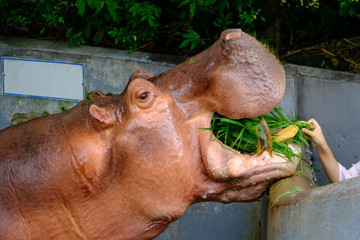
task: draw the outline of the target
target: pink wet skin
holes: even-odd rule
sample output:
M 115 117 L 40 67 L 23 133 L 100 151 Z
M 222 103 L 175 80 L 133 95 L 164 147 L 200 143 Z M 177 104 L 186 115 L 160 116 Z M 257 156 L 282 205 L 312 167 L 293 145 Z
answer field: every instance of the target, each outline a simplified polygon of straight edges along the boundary
M 227 41 L 232 38 L 239 37 L 243 36 L 242 35 L 241 33 L 230 33 L 225 36 L 225 41 Z
M 242 154 L 237 151 L 226 148 L 216 140 L 209 129 L 214 111 L 233 119 L 257 117 L 269 112 L 281 102 L 285 91 L 285 73 L 278 60 L 254 38 L 238 29 L 230 29 L 223 32 L 220 38 L 208 49 L 164 73 L 154 76 L 145 71 L 137 71 L 130 78 L 128 86 L 120 95 L 106 96 L 96 92 L 92 101 L 85 100 L 69 111 L 40 118 L 1 130 L 0 135 L 0 239 L 105 239 L 138 240 L 153 239 L 164 231 L 170 223 L 179 218 L 191 204 L 202 201 L 235 202 L 252 201 L 258 199 L 273 181 L 294 174 L 299 158 L 292 163 L 279 156 L 270 157 L 266 152 L 259 156 Z

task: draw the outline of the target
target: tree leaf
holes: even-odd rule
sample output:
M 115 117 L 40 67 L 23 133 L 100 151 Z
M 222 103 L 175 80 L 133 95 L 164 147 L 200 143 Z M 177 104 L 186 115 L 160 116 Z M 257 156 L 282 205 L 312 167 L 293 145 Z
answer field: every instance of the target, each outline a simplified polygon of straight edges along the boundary
M 105 3 L 105 0 L 98 0 L 96 1 L 95 1 L 94 5 L 96 10 L 95 14 L 97 14 L 102 10 Z
M 283 120 L 290 122 L 290 121 L 287 116 L 283 113 L 282 109 L 278 108 L 275 108 L 274 110 L 281 118 Z
M 191 39 L 187 39 L 185 40 L 180 44 L 179 48 L 183 48 L 189 45 L 191 41 Z
M 100 43 L 104 36 L 104 32 L 100 30 L 101 31 L 96 32 L 94 36 L 94 40 L 93 41 L 95 45 L 98 45 Z
M 114 21 L 119 22 L 119 17 L 116 12 L 116 11 L 119 7 L 117 3 L 113 0 L 106 0 L 106 4 L 109 12 Z
M 195 15 L 196 7 L 196 3 L 194 0 L 191 4 L 190 2 L 190 15 L 193 17 Z
M 198 43 L 196 41 L 192 41 L 191 44 L 191 50 L 195 49 Z
M 82 17 L 85 11 L 85 0 L 77 0 L 75 4 L 78 8 L 78 12 Z
M 190 0 L 186 0 L 182 1 L 182 2 L 178 4 L 178 8 L 179 8 L 188 4 L 189 2 L 190 4 Z
M 95 7 L 96 0 L 86 0 L 86 1 L 90 8 L 94 9 Z

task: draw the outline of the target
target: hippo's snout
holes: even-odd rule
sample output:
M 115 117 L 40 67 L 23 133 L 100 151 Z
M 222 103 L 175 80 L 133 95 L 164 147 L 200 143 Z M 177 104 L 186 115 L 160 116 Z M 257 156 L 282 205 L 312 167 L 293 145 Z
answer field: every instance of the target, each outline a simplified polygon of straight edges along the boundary
M 208 73 L 210 80 L 210 91 L 212 100 L 217 103 L 216 105 L 212 103 L 213 111 L 234 119 L 256 117 L 268 113 L 280 103 L 285 93 L 285 73 L 279 61 L 264 45 L 260 43 L 254 38 L 238 29 L 231 29 L 223 32 L 219 40 L 221 48 L 221 58 L 222 62 L 215 67 L 213 71 Z

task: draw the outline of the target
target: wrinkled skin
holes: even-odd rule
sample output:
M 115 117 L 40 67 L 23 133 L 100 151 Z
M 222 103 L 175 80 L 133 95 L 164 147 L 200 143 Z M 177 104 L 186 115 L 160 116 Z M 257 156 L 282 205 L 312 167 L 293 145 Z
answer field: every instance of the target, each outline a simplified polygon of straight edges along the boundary
M 67 112 L 40 118 L 0 131 L 0 239 L 152 239 L 164 231 L 169 224 L 179 218 L 192 203 L 203 201 L 217 201 L 226 203 L 236 201 L 251 201 L 259 198 L 266 188 L 273 180 L 292 175 L 297 166 L 278 156 L 270 157 L 267 151 L 259 157 L 227 150 L 217 141 L 211 141 L 212 131 L 201 129 L 209 127 L 214 111 L 232 118 L 255 117 L 267 113 L 280 103 L 285 90 L 285 79 L 284 72 L 277 59 L 264 48 L 253 38 L 237 29 L 225 31 L 213 46 L 165 73 L 153 77 L 149 72 L 139 71 L 133 74 L 123 94 L 107 97 L 99 95 L 92 101 L 83 101 Z

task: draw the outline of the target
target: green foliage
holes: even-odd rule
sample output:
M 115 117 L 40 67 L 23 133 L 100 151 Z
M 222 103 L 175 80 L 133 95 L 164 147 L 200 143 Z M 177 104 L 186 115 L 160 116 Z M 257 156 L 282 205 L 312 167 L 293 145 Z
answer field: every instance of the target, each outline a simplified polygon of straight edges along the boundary
M 83 34 L 81 32 L 77 33 L 75 32 L 73 28 L 71 28 L 67 31 L 66 36 L 68 44 L 68 46 L 79 46 L 85 44 L 85 40 Z
M 119 10 L 123 11 L 122 19 L 119 19 L 119 23 L 120 27 L 114 27 L 107 32 L 113 39 L 114 37 L 115 44 L 122 44 L 128 47 L 130 51 L 140 47 L 143 43 L 154 41 L 157 36 L 159 24 L 158 20 L 160 16 L 161 9 L 155 5 L 147 2 L 139 3 L 135 3 L 131 1 L 127 1 L 130 3 L 126 5 L 120 5 Z
M 5 33 L 10 29 L 20 29 L 27 34 L 49 36 L 66 40 L 69 46 L 77 46 L 85 44 L 108 44 L 131 51 L 156 42 L 162 42 L 161 38 L 172 38 L 165 42 L 168 46 L 158 46 L 165 51 L 174 44 L 180 48 L 199 51 L 210 45 L 225 28 L 241 28 L 246 31 L 256 32 L 254 25 L 262 10 L 256 6 L 258 0 L 247 1 L 225 0 L 173 0 L 169 1 L 141 0 L 48 0 L 31 1 L 23 0 L 0 0 L 0 12 L 3 17 L 0 22 L 1 33 Z
M 182 37 L 186 39 L 180 44 L 179 48 L 183 48 L 188 46 L 189 44 L 192 51 L 194 49 L 199 45 L 197 44 L 204 45 L 204 40 L 201 39 L 198 33 L 191 28 L 189 27 L 187 31 L 187 33 L 182 34 Z
M 340 15 L 345 16 L 355 17 L 356 13 L 357 15 L 357 10 L 359 10 L 359 0 L 338 0 L 340 4 L 340 8 L 339 11 Z
M 34 37 L 47 37 L 55 39 L 66 40 L 69 46 L 77 46 L 85 44 L 94 45 L 99 44 L 133 51 L 139 49 L 154 51 L 161 53 L 186 52 L 192 51 L 191 55 L 206 48 L 215 41 L 223 30 L 230 28 L 240 28 L 244 31 L 256 36 L 258 25 L 267 21 L 263 15 L 272 9 L 264 9 L 264 0 L 131 0 L 0 0 L 0 34 L 24 34 Z M 347 30 L 349 25 L 359 11 L 359 0 L 282 0 L 282 33 L 285 38 L 292 32 L 294 40 L 313 39 L 322 40 L 328 36 L 323 32 L 336 28 L 333 32 L 342 32 Z M 343 24 L 338 25 L 339 17 Z
M 153 41 L 157 34 L 159 25 L 158 20 L 160 16 L 161 10 L 157 5 L 143 0 L 143 2 L 131 0 L 118 1 L 114 0 L 77 0 L 75 4 L 78 8 L 78 12 L 84 19 L 88 18 L 89 20 L 85 25 L 84 32 L 85 40 L 87 41 L 92 38 L 95 45 L 99 44 L 105 36 L 110 36 L 116 45 L 120 45 L 124 48 L 128 48 L 130 52 L 139 47 L 144 43 Z M 77 31 L 81 31 L 80 27 Z
M 244 25 L 245 28 L 248 29 L 248 32 L 253 32 L 255 35 L 255 22 L 260 14 L 262 8 L 258 8 L 255 0 L 251 0 L 249 1 L 241 1 L 237 2 L 236 6 L 239 14 L 239 18 L 238 25 Z M 260 16 L 260 20 L 264 22 L 267 20 L 264 17 Z
M 217 139 L 226 145 L 222 146 L 231 151 L 234 149 L 242 153 L 251 154 L 257 153 L 258 143 L 259 143 L 258 138 L 267 139 L 267 136 L 260 136 L 265 133 L 257 130 L 261 124 L 259 121 L 261 117 L 253 118 L 249 118 L 234 120 L 222 116 L 216 113 L 211 124 L 211 128 L 207 128 L 203 130 L 212 130 L 215 136 L 215 140 Z M 303 145 L 309 146 L 309 137 L 302 132 L 303 127 L 312 131 L 313 127 L 310 123 L 303 121 L 299 121 L 299 120 L 294 113 L 291 120 L 289 119 L 280 108 L 275 108 L 270 114 L 262 116 L 264 118 L 272 136 L 272 150 L 274 154 L 284 157 L 291 162 L 293 157 L 301 158 L 301 152 L 299 155 L 293 152 L 289 145 L 289 144 L 298 145 L 298 146 Z M 298 130 L 294 136 L 285 142 L 276 141 L 276 133 L 291 125 L 297 126 Z M 303 168 L 304 166 L 312 170 L 320 171 L 308 165 L 301 160 L 299 166 L 299 173 L 305 175 Z
M 258 146 L 258 133 L 256 130 L 259 124 L 260 117 L 248 119 L 248 118 L 237 120 L 233 120 L 219 115 L 215 115 L 211 125 L 211 129 L 214 133 L 215 137 L 228 146 L 241 152 L 250 153 L 255 153 Z M 291 120 L 284 114 L 280 108 L 275 108 L 274 111 L 267 115 L 263 116 L 271 132 L 273 140 L 272 143 L 274 153 L 286 156 L 290 161 L 293 156 L 300 157 L 291 151 L 288 145 L 290 143 L 297 145 L 303 144 L 309 147 L 308 140 L 310 138 L 301 131 L 302 128 L 307 128 L 312 130 L 312 125 L 306 122 L 298 120 L 295 114 Z M 299 130 L 294 137 L 292 137 L 287 143 L 274 141 L 275 136 L 278 131 L 290 125 L 296 125 Z
M 294 42 L 307 42 L 310 40 L 316 43 L 324 42 L 334 38 L 340 38 L 346 36 L 354 20 L 356 13 L 360 14 L 360 5 L 358 0 L 334 0 L 330 1 L 320 0 L 283 0 L 282 10 L 284 14 L 284 19 L 282 22 L 284 28 L 281 29 L 289 32 Z
M 257 6 L 259 0 L 244 1 L 228 0 L 223 1 L 217 0 L 171 0 L 171 2 L 177 4 L 178 11 L 171 25 L 173 30 L 176 35 L 181 36 L 183 40 L 179 46 L 179 48 L 183 48 L 188 47 L 192 50 L 199 49 L 203 49 L 209 46 L 223 30 L 230 28 L 240 28 L 244 31 L 255 35 L 255 24 L 258 19 L 265 21 L 264 17 L 260 16 L 261 9 Z

